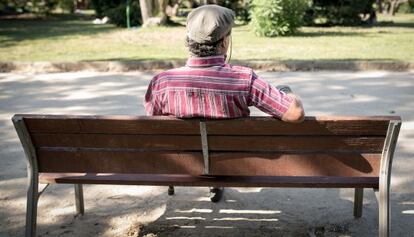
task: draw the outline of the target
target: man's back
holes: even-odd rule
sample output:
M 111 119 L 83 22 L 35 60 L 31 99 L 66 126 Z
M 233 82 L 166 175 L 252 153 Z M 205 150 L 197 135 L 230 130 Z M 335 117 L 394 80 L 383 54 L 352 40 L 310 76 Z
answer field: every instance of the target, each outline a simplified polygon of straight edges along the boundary
M 223 55 L 203 57 L 190 57 L 185 67 L 171 70 L 156 75 L 150 83 L 145 99 L 145 107 L 149 115 L 167 115 L 185 118 L 190 117 L 225 118 L 229 118 L 246 117 L 250 115 L 249 106 L 255 106 L 269 114 L 280 118 L 288 109 L 293 99 L 281 92 L 259 78 L 250 68 L 238 66 L 233 66 L 225 63 L 225 59 Z

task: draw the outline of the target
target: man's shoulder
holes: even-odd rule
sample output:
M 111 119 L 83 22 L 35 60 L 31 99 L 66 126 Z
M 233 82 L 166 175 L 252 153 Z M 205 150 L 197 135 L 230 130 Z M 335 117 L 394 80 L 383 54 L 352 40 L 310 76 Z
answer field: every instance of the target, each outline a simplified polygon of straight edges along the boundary
M 253 73 L 253 69 L 249 67 L 245 66 L 237 65 L 233 65 L 229 64 L 228 66 L 233 70 L 237 72 L 247 73 L 251 73 L 249 74 Z
M 188 70 L 186 67 L 177 67 L 179 68 L 175 68 L 167 70 L 157 73 L 154 77 L 154 79 L 162 78 L 167 76 L 171 76 L 178 75 L 184 73 Z
M 252 68 L 246 66 L 236 65 L 228 64 L 223 68 L 227 68 L 225 69 L 228 70 L 233 73 L 238 74 L 242 77 L 240 78 L 248 78 L 248 79 L 252 78 L 253 74 L 254 76 L 255 74 Z

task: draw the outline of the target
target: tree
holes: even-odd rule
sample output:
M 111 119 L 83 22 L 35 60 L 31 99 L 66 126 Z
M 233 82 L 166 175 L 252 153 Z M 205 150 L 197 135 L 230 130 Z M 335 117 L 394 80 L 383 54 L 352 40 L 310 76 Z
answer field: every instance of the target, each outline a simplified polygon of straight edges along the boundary
M 167 23 L 168 19 L 167 11 L 168 1 L 166 0 L 140 0 L 141 12 L 144 27 L 156 25 L 164 25 Z
M 408 2 L 408 0 L 388 0 L 387 3 L 388 7 L 387 8 L 387 14 L 391 15 L 395 15 L 395 14 L 398 10 L 399 6 L 404 3 Z

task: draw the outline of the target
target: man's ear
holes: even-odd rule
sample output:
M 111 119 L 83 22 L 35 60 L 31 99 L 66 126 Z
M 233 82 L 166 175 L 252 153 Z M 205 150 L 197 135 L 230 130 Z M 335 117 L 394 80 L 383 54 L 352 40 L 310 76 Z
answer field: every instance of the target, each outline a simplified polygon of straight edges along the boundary
M 220 43 L 220 46 L 223 50 L 225 47 L 225 39 L 226 41 L 225 37 Z
M 226 42 L 228 42 L 229 38 L 229 36 L 226 36 L 222 41 L 220 44 L 220 47 L 223 49 L 227 48 L 226 47 Z

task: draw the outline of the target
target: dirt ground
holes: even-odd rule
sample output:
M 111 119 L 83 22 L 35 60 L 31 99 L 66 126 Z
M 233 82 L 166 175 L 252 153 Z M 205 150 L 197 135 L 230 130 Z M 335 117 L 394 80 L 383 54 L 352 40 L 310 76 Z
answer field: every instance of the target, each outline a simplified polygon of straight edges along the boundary
M 73 185 L 51 185 L 40 198 L 38 213 L 38 235 L 43 237 L 50 236 L 145 236 L 149 237 L 160 236 L 317 236 L 378 236 L 378 207 L 372 190 L 365 190 L 363 218 L 353 219 L 353 189 L 344 189 L 229 188 L 225 190 L 224 201 L 215 204 L 208 201 L 208 188 L 191 188 L 177 187 L 175 196 L 167 196 L 167 187 L 139 186 L 114 186 L 84 185 L 86 214 L 81 217 L 75 217 Z M 79 114 L 111 114 L 144 115 L 142 100 L 152 74 L 139 72 L 117 73 L 81 72 L 77 73 L 25 74 L 7 73 L 0 74 L 0 237 L 23 236 L 24 230 L 26 191 L 26 167 L 24 154 L 10 119 L 16 113 Z M 260 76 L 275 84 L 288 84 L 302 97 L 307 115 L 401 115 L 403 122 L 393 165 L 391 202 L 392 212 L 392 236 L 405 237 L 414 236 L 414 127 L 414 72 L 334 72 L 259 72 Z M 253 115 L 262 115 L 257 110 L 253 110 Z

